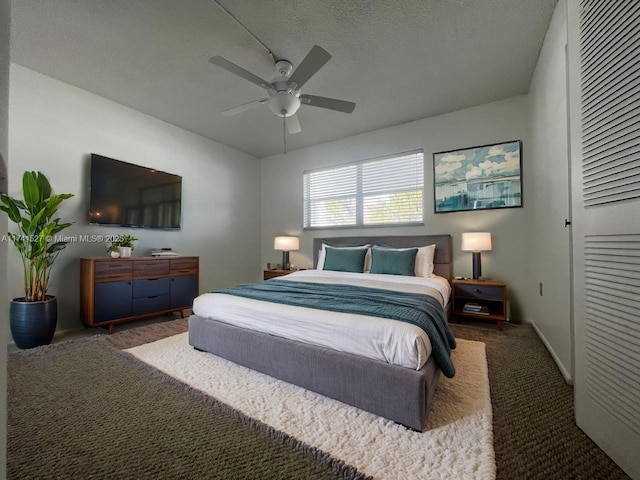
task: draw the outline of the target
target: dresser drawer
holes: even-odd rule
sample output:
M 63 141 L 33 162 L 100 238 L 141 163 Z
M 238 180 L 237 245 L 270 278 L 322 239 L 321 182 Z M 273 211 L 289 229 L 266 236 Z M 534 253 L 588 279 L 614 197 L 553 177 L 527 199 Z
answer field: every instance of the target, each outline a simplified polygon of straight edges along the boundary
M 199 258 L 176 258 L 170 260 L 170 271 L 171 275 L 192 275 L 198 273 Z
M 160 259 L 158 260 L 138 260 L 134 262 L 134 267 L 133 272 L 134 278 L 144 278 L 155 277 L 168 276 L 170 268 L 169 260 Z
M 170 280 L 167 276 L 166 278 L 135 280 L 133 283 L 133 299 L 155 296 L 162 295 L 168 295 L 170 292 Z
M 497 286 L 482 286 L 474 285 L 454 284 L 455 292 L 455 297 L 465 298 L 502 301 L 504 297 L 504 288 Z
M 143 298 L 135 298 L 132 302 L 132 315 L 141 315 L 166 310 L 170 308 L 170 294 L 162 295 Z
M 132 263 L 128 261 L 104 261 L 104 262 L 95 262 L 95 282 L 98 283 L 118 281 L 127 281 L 132 279 Z

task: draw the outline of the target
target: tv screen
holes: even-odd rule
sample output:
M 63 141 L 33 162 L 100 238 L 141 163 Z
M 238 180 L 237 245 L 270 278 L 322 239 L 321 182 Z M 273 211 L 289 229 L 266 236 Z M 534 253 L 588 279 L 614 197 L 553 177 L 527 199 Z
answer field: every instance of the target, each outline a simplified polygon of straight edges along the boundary
M 91 153 L 91 175 L 89 223 L 96 224 L 154 228 L 179 229 L 181 222 L 181 202 L 182 178 L 179 176 L 109 158 Z

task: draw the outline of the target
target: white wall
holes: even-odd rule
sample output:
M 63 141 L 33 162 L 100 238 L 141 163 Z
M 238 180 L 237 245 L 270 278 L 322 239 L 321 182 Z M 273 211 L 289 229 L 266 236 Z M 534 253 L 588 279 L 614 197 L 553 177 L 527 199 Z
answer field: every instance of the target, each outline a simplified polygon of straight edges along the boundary
M 139 237 L 134 256 L 148 255 L 151 248 L 171 246 L 182 254 L 199 255 L 201 263 L 200 290 L 205 291 L 259 278 L 259 234 L 260 170 L 257 158 L 171 125 L 13 63 L 11 69 L 9 126 L 10 194 L 21 196 L 21 175 L 26 170 L 39 170 L 47 175 L 56 193 L 71 192 L 76 196 L 62 204 L 60 211 L 62 220 L 76 222 L 64 233 L 70 235 L 129 233 Z M 183 176 L 182 231 L 145 230 L 88 225 L 89 157 L 91 152 Z M 79 317 L 79 279 L 80 257 L 106 256 L 105 243 L 73 243 L 62 252 L 52 273 L 50 293 L 59 297 L 59 330 L 81 327 Z M 17 251 L 9 255 L 10 292 L 12 296 L 21 296 L 21 275 Z
M 532 299 L 528 308 L 528 315 L 541 338 L 551 353 L 567 380 L 572 379 L 572 353 L 570 301 L 570 228 L 564 228 L 564 220 L 570 218 L 569 211 L 570 194 L 569 188 L 568 120 L 567 115 L 567 80 L 565 47 L 567 39 L 565 0 L 560 0 L 552 18 L 529 89 L 530 132 L 529 167 L 527 174 L 535 190 L 535 200 L 528 211 L 529 219 L 528 226 L 531 237 L 536 239 L 530 243 L 530 257 L 528 281 L 526 295 Z M 539 283 L 543 283 L 543 296 L 539 292 Z
M 492 233 L 494 250 L 483 254 L 483 275 L 508 282 L 512 319 L 524 320 L 523 308 L 530 283 L 527 275 L 528 261 L 527 211 L 535 201 L 535 194 L 528 179 L 530 141 L 528 137 L 527 112 L 528 103 L 525 95 L 506 100 L 421 120 L 279 155 L 262 158 L 262 173 L 262 266 L 266 268 L 266 262 L 277 262 L 281 260 L 280 253 L 273 250 L 273 237 L 282 234 L 301 235 L 301 251 L 291 253 L 291 262 L 300 267 L 309 267 L 313 258 L 312 241 L 314 237 L 331 236 L 394 234 L 412 235 L 449 233 L 453 235 L 455 275 L 471 276 L 471 253 L 460 252 L 460 233 L 467 231 L 488 231 Z M 305 170 L 351 162 L 357 160 L 412 150 L 423 148 L 426 162 L 425 175 L 425 226 L 302 231 L 303 210 L 302 205 L 303 188 L 302 177 Z M 523 208 L 434 214 L 433 185 L 433 153 L 443 151 L 518 139 L 523 140 Z
M 0 0 L 0 192 L 5 193 L 6 185 L 8 142 L 8 112 L 9 90 L 9 73 L 10 13 L 9 0 Z M 6 421 L 7 417 L 6 403 L 7 397 L 6 393 L 7 371 L 7 346 L 9 336 L 7 327 L 0 327 L 0 478 L 5 478 L 6 462 Z M 0 322 L 8 325 L 7 261 L 7 243 L 0 241 Z M 6 215 L 0 213 L 0 238 L 7 233 L 7 224 Z

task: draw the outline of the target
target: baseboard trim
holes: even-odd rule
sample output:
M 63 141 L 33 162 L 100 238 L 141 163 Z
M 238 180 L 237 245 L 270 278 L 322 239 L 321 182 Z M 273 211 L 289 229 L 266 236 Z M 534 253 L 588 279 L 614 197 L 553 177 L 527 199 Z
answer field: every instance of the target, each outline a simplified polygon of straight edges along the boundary
M 573 385 L 573 380 L 572 376 L 560 360 L 553 349 L 550 344 L 537 326 L 534 322 L 528 322 L 533 328 L 536 333 L 545 346 L 548 352 L 549 352 L 560 371 L 564 378 L 567 384 Z

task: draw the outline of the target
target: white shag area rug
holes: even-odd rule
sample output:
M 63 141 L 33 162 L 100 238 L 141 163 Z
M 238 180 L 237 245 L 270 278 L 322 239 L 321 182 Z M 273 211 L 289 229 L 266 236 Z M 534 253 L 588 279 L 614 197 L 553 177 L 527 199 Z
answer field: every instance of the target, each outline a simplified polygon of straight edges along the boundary
M 493 445 L 492 418 L 486 357 L 484 343 L 457 339 L 458 347 L 452 353 L 457 375 L 452 380 L 441 375 L 429 419 L 429 430 L 423 433 L 413 431 L 386 419 L 238 365 L 208 353 L 196 351 L 188 343 L 188 332 L 126 350 L 142 361 L 244 413 L 317 448 L 378 479 L 494 479 L 496 474 Z

